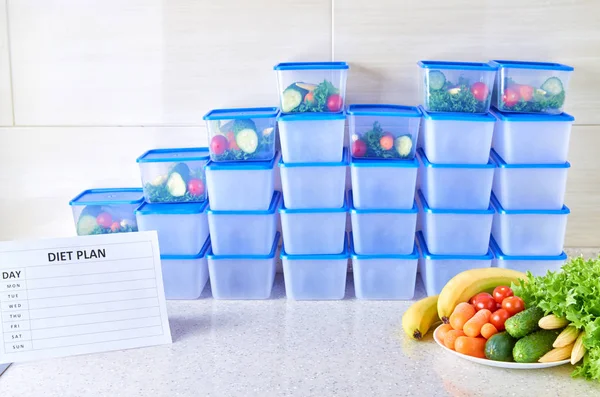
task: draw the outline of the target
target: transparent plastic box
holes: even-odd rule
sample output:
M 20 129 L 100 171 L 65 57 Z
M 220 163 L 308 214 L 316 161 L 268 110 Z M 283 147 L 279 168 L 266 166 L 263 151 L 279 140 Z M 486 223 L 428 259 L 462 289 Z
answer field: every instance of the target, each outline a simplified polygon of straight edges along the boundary
M 559 255 L 516 256 L 506 255 L 502 252 L 493 238 L 491 238 L 490 247 L 494 254 L 493 267 L 507 268 L 525 273 L 530 272 L 535 276 L 542 276 L 546 275 L 548 271 L 556 272 L 559 271 L 566 261 L 568 257 L 564 251 Z
M 294 255 L 286 252 L 287 243 L 284 241 L 282 248 L 281 253 L 286 293 L 288 299 L 297 300 L 340 300 L 345 297 L 345 293 L 349 254 L 347 245 L 344 238 L 343 250 L 339 253 L 333 254 L 301 255 Z
M 496 211 L 493 222 L 492 235 L 501 251 L 507 255 L 560 255 L 563 250 L 568 215 L 571 211 L 565 206 L 558 210 L 507 210 L 502 207 L 494 195 L 492 195 L 492 204 Z
M 419 135 L 422 148 L 427 158 L 434 164 L 486 164 L 489 160 L 489 156 L 496 118 L 489 114 L 443 113 L 428 113 L 423 110 L 422 131 Z
M 494 175 L 495 165 L 491 160 L 484 164 L 434 164 L 430 162 L 421 149 L 419 149 L 418 156 L 420 162 L 419 175 L 419 186 L 431 208 L 450 209 L 466 209 L 483 210 L 488 209 Z
M 124 232 L 134 232 L 138 231 L 138 227 L 134 211 L 143 201 L 143 191 L 139 188 L 104 188 L 85 190 L 70 201 L 77 235 L 82 236 L 87 235 L 104 234 Z
M 502 111 L 510 112 L 558 114 L 562 113 L 570 78 L 574 67 L 557 63 L 502 60 L 494 60 L 489 63 L 498 68 L 492 101 L 495 107 Z
M 386 208 L 397 209 L 410 209 L 414 203 L 418 166 L 417 158 L 410 160 L 367 160 L 351 158 L 350 167 L 353 200 L 356 208 L 365 209 L 382 209 Z
M 450 209 L 431 209 L 420 190 L 417 202 L 420 210 L 419 216 L 420 220 L 419 224 L 430 252 L 434 254 L 463 255 L 484 255 L 488 250 L 494 210 L 491 205 L 484 210 Z
M 272 107 L 264 107 L 260 108 L 239 108 L 210 110 L 204 117 L 208 131 L 210 156 L 212 161 L 267 161 L 275 158 L 276 126 L 276 119 L 279 113 L 279 109 Z
M 494 150 L 509 164 L 525 164 L 529 163 L 540 164 L 564 163 L 567 161 L 572 127 L 574 121 L 574 117 L 565 113 L 557 115 L 508 113 L 493 110 L 491 113 L 498 119 L 495 124 L 492 145 Z
M 254 211 L 219 211 L 208 208 L 208 220 L 212 244 L 212 250 L 215 255 L 265 255 L 269 253 L 277 231 L 277 212 L 281 199 L 281 192 L 274 192 L 269 209 Z
M 568 162 L 557 164 L 508 164 L 492 150 L 491 157 L 492 161 L 497 165 L 493 183 L 493 192 L 499 202 L 504 209 L 551 209 L 560 210 L 563 206 L 566 188 L 568 170 L 571 166 Z
M 208 148 L 201 147 L 199 148 L 188 148 L 158 149 L 150 150 L 137 158 L 141 174 L 142 185 L 144 190 L 145 201 L 149 203 L 167 203 L 202 202 L 207 199 L 207 192 L 204 168 L 209 158 Z
M 344 150 L 343 160 L 339 162 L 325 163 L 284 163 L 281 159 L 279 162 L 283 195 L 286 207 L 292 209 L 321 208 L 339 208 L 343 206 L 346 181 L 346 175 L 348 163 L 348 155 L 347 150 Z
M 283 113 L 330 112 L 337 113 L 343 110 L 345 105 L 346 82 L 349 65 L 344 62 L 299 62 L 295 63 L 280 63 L 273 68 L 277 73 L 280 102 L 280 108 Z
M 260 162 L 256 161 L 252 162 L 228 163 L 210 161 L 206 167 L 207 186 L 210 192 L 210 203 L 211 209 L 220 211 L 237 210 L 249 211 L 254 210 L 267 210 L 270 205 L 274 191 L 276 157 L 268 161 Z
M 419 61 L 421 79 L 419 84 L 423 107 L 427 112 L 487 113 L 490 107 L 493 85 L 497 67 L 487 63 L 440 61 Z
M 208 202 L 199 203 L 163 204 L 154 204 L 144 203 L 135 210 L 135 214 L 140 232 L 153 230 L 157 231 L 159 246 L 161 255 L 194 255 L 198 253 L 209 236 L 209 232 L 206 209 Z
M 370 159 L 410 159 L 414 158 L 422 114 L 420 108 L 409 106 L 365 104 L 354 104 L 349 106 L 347 110 L 351 153 L 352 157 Z
M 281 115 L 277 118 L 281 147 L 281 156 L 284 163 L 340 162 L 343 158 L 344 139 L 346 115 L 343 111 L 339 113 L 322 113 Z
M 427 295 L 431 296 L 440 294 L 443 288 L 453 277 L 462 272 L 472 269 L 483 268 L 487 268 L 492 266 L 493 253 L 488 249 L 485 254 L 479 255 L 453 255 L 435 254 L 431 253 L 422 233 L 417 232 L 417 242 L 420 254 L 418 267 Z
M 191 300 L 200 298 L 209 277 L 206 255 L 210 247 L 210 238 L 207 238 L 203 244 L 201 249 L 196 255 L 161 255 L 162 272 L 165 294 L 165 298 L 169 300 Z
M 207 255 L 211 287 L 213 298 L 219 300 L 257 300 L 270 298 L 274 281 L 276 266 L 276 251 L 278 246 L 280 235 L 277 233 L 271 247 L 270 253 L 266 255 L 215 255 L 211 249 Z

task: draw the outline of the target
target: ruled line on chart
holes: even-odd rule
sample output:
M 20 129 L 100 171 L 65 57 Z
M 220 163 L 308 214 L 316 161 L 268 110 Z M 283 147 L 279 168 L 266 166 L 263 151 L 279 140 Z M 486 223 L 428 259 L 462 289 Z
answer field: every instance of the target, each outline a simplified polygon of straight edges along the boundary
M 131 272 L 145 270 L 149 270 L 153 268 L 153 266 L 148 266 L 147 269 L 145 268 L 125 270 L 114 271 L 108 272 L 86 273 L 79 274 L 73 275 L 60 276 L 42 277 L 28 277 L 28 280 L 52 279 L 59 278 L 65 278 L 85 276 L 103 275 L 110 274 L 114 274 Z M 145 259 L 143 258 L 132 258 L 135 259 Z M 130 259 L 125 259 L 122 261 L 127 261 Z
M 79 303 L 67 305 L 52 306 L 37 308 L 38 307 L 32 308 L 30 306 L 30 310 L 40 310 L 53 309 L 67 307 L 78 306 L 82 306 L 98 304 L 109 303 L 120 302 L 124 302 L 123 298 L 118 300 L 114 300 L 102 301 L 86 303 Z M 148 297 L 128 299 L 125 301 L 134 301 L 138 300 L 151 299 L 155 297 L 156 296 L 148 296 Z M 146 288 L 149 289 L 155 289 L 153 288 Z M 47 299 L 53 299 L 51 298 L 44 298 Z M 36 298 L 39 299 L 43 299 L 41 298 Z
M 69 325 L 57 326 L 38 328 L 32 328 L 31 331 L 35 331 L 52 329 L 59 328 L 67 328 L 82 325 L 91 325 L 96 324 L 111 323 L 127 321 L 143 319 L 152 318 L 160 318 L 160 315 L 156 315 L 152 316 L 130 317 L 126 319 L 117 320 L 103 321 L 94 322 L 80 323 L 76 325 Z M 127 310 L 132 310 L 131 308 Z M 11 332 L 6 332 L 9 333 Z
M 115 261 L 115 259 L 106 259 L 104 260 L 93 261 L 91 260 L 85 260 L 82 262 L 78 262 L 75 260 L 68 263 L 58 263 L 50 265 L 47 264 L 43 265 L 36 265 L 26 266 L 29 268 L 33 268 L 42 267 L 47 268 L 50 266 L 58 266 L 72 264 L 78 264 L 101 263 L 105 263 L 113 261 Z M 143 257 L 137 257 L 129 258 L 117 259 L 120 260 L 126 260 L 147 259 L 154 259 L 150 256 L 145 256 Z
M 28 300 L 43 299 L 47 300 L 48 299 L 57 298 L 74 297 L 78 297 L 84 295 L 88 295 L 101 294 L 97 292 L 92 292 L 94 293 L 84 293 L 68 295 L 64 295 L 48 297 L 33 298 L 29 298 Z M 152 288 L 156 288 L 154 287 L 148 287 L 144 288 L 134 289 L 123 290 L 111 291 L 104 292 L 102 293 L 120 292 L 137 291 L 144 290 Z
M 65 336 L 59 336 L 42 338 L 36 337 L 38 338 L 32 338 L 32 341 L 39 341 L 44 340 L 57 339 L 69 337 L 73 337 L 91 335 L 119 332 L 135 330 L 149 328 L 161 327 L 161 325 L 152 325 L 150 326 L 146 326 L 127 328 L 122 329 L 118 330 L 113 330 L 96 332 L 88 333 L 70 334 Z
M 152 338 L 162 336 L 164 333 L 161 326 L 161 331 L 159 334 L 146 336 L 132 337 L 106 341 L 94 342 L 81 343 L 69 345 L 63 345 L 55 347 L 46 348 L 38 349 L 32 347 L 31 351 L 32 350 L 44 350 L 61 349 L 67 347 L 78 346 L 91 345 L 110 342 L 112 343 L 117 342 L 137 339 Z
M 81 314 L 72 315 L 58 316 L 54 316 L 39 318 L 34 318 L 30 320 L 39 320 L 50 319 L 59 318 L 72 317 L 83 316 L 92 314 L 113 313 L 113 312 L 128 311 L 142 309 L 154 308 L 158 308 L 158 306 L 154 305 L 152 306 L 148 306 L 133 308 L 124 309 L 112 310 L 93 312 L 88 312 Z
M 133 282 L 151 280 L 155 280 L 155 277 L 149 277 L 147 278 L 136 279 L 130 280 L 126 280 L 112 281 L 92 283 L 88 283 L 69 285 L 56 286 L 48 287 L 32 288 L 28 288 L 27 292 L 28 291 L 33 291 L 49 289 L 66 288 L 71 287 L 90 286 L 94 285 L 115 284 L 129 282 Z M 47 299 L 49 298 L 44 298 Z

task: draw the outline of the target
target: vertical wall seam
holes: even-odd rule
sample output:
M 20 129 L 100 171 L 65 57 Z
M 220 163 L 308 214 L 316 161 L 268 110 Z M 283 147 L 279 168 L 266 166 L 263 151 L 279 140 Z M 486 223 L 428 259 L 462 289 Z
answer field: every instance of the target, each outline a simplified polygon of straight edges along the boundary
M 10 92 L 11 104 L 12 122 L 12 126 L 16 126 L 15 111 L 15 107 L 14 88 L 13 83 L 12 62 L 11 39 L 10 35 L 9 8 L 9 0 L 5 0 L 5 8 L 7 43 L 8 60 L 9 72 Z
M 335 16 L 334 18 L 335 12 L 335 0 L 331 0 L 331 61 L 335 61 L 335 41 L 334 43 L 335 37 Z

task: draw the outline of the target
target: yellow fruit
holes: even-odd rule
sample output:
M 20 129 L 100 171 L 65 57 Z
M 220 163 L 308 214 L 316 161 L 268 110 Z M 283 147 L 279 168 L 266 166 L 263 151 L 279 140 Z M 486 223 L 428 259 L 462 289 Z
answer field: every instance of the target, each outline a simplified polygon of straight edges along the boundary
M 546 363 L 559 361 L 567 359 L 572 356 L 571 355 L 573 347 L 573 344 L 571 344 L 566 346 L 555 348 L 548 352 L 537 361 L 541 363 Z
M 553 347 L 557 348 L 558 347 L 563 347 L 571 344 L 575 342 L 579 334 L 579 332 L 575 326 L 569 325 L 561 332 L 553 343 Z
M 585 331 L 582 331 L 577 338 L 574 344 L 571 355 L 571 364 L 574 365 L 582 359 L 586 351 L 586 349 L 583 344 L 583 340 L 585 336 Z
M 553 314 L 545 316 L 538 321 L 538 326 L 543 329 L 550 330 L 562 328 L 568 325 L 570 322 L 564 318 L 560 318 Z M 566 343 L 569 344 L 571 343 Z
M 433 324 L 439 322 L 437 311 L 438 296 L 434 295 L 420 300 L 411 305 L 411 306 L 404 314 L 402 318 L 402 326 L 405 333 L 411 338 L 415 340 L 420 340 L 429 330 Z

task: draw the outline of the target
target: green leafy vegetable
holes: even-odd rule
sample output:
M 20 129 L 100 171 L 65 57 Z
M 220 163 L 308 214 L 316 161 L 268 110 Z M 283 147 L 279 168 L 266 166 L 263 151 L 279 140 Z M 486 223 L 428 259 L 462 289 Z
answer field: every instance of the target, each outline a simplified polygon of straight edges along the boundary
M 565 93 L 564 91 L 557 95 L 546 95 L 539 93 L 534 93 L 533 99 L 530 101 L 519 100 L 519 102 L 513 106 L 509 107 L 503 105 L 499 110 L 507 110 L 517 112 L 542 112 L 554 109 L 559 109 L 563 106 L 565 99 Z
M 296 108 L 291 112 L 324 112 L 328 111 L 327 106 L 327 100 L 329 96 L 335 94 L 339 94 L 339 90 L 330 82 L 325 79 L 322 83 L 318 84 L 312 92 L 313 96 L 313 101 L 304 101 Z
M 364 133 L 359 139 L 366 143 L 366 152 L 362 158 L 381 158 L 386 159 L 397 158 L 408 158 L 412 150 L 405 156 L 401 156 L 397 148 L 393 143 L 390 149 L 383 148 L 381 144 L 381 138 L 386 135 L 379 122 L 375 121 L 372 128 Z M 410 139 L 411 136 L 407 135 Z
M 430 111 L 451 112 L 482 113 L 486 112 L 491 96 L 491 94 L 488 95 L 485 101 L 478 101 L 470 90 L 469 80 L 461 77 L 456 84 L 446 81 L 442 88 L 436 90 L 429 86 L 428 104 Z

